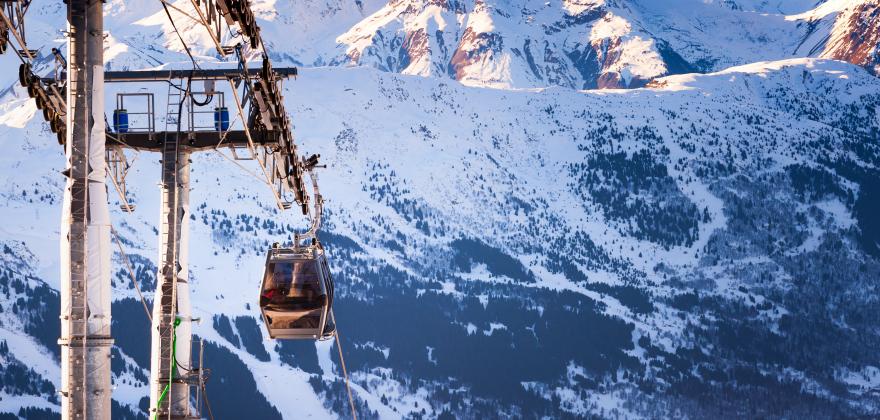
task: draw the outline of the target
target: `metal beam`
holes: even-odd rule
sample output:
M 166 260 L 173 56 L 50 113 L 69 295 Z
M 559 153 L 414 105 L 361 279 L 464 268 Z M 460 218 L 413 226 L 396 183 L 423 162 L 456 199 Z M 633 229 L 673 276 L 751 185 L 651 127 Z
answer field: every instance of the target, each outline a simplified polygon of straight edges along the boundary
M 103 79 L 107 82 L 151 82 L 191 78 L 195 80 L 203 80 L 210 79 L 215 80 L 236 79 L 241 78 L 241 74 L 238 68 L 232 68 L 228 69 L 207 69 L 149 70 L 127 71 L 106 71 Z M 275 73 L 279 76 L 285 78 L 296 77 L 298 73 L 297 67 L 287 67 L 285 68 L 275 68 Z M 253 77 L 257 76 L 261 73 L 258 67 L 253 69 L 249 69 L 248 74 Z
M 236 130 L 227 132 L 224 140 L 220 142 L 220 132 L 208 131 L 184 132 L 152 132 L 108 133 L 106 143 L 108 147 L 115 147 L 120 145 L 124 147 L 143 151 L 162 152 L 164 143 L 166 139 L 170 142 L 177 142 L 191 151 L 197 151 L 219 147 L 232 147 L 243 148 L 249 145 L 245 131 Z M 253 140 L 255 145 L 277 144 L 277 141 L 270 136 L 254 136 Z

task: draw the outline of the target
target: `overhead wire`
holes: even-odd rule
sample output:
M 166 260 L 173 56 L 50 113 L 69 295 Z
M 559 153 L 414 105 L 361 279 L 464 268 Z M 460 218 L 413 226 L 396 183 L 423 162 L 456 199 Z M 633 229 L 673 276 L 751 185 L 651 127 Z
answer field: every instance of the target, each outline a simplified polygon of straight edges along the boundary
M 340 360 L 340 364 L 343 372 L 349 403 L 351 410 L 353 419 L 357 420 L 357 415 L 349 378 L 341 346 L 338 324 L 335 318 L 335 315 L 331 307 L 330 312 L 331 318 L 336 329 L 334 335 L 337 349 Z
M 208 397 L 207 388 L 203 383 L 201 387 L 202 388 L 202 392 L 204 396 L 205 402 L 206 407 L 207 407 L 210 420 L 214 420 L 214 418 L 211 407 L 210 402 Z

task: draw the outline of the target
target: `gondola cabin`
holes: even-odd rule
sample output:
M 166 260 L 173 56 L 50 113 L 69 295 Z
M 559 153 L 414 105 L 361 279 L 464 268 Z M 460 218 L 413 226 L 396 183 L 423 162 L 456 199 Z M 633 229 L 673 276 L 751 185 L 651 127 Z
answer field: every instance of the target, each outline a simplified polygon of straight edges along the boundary
M 318 245 L 295 249 L 281 248 L 276 245 L 268 252 L 260 293 L 259 302 L 264 322 L 272 339 L 320 339 L 332 337 L 336 328 L 330 319 L 330 310 L 333 298 L 333 283 L 323 249 Z

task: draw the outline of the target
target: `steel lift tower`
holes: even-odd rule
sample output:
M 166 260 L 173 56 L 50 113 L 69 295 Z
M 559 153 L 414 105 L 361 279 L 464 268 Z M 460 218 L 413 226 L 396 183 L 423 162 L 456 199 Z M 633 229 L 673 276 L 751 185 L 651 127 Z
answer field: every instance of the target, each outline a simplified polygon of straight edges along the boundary
M 61 338 L 61 413 L 63 419 L 109 419 L 111 410 L 111 347 L 113 343 L 111 332 L 110 224 L 106 184 L 103 61 L 103 2 L 96 0 L 67 0 L 68 38 L 69 57 L 67 67 L 68 86 L 67 93 L 66 170 L 67 181 L 64 196 L 61 229 Z
M 22 61 L 18 77 L 65 151 L 67 184 L 64 193 L 61 227 L 61 412 L 63 420 L 109 419 L 111 414 L 111 229 L 106 181 L 108 174 L 127 212 L 134 210 L 127 200 L 125 178 L 129 168 L 123 149 L 161 153 L 161 195 L 158 276 L 151 322 L 150 409 L 152 419 L 200 419 L 201 397 L 208 371 L 202 367 L 201 355 L 197 366 L 192 365 L 192 320 L 189 297 L 188 251 L 190 155 L 198 151 L 213 151 L 233 161 L 257 161 L 280 211 L 297 205 L 307 217 L 310 198 L 303 180 L 304 172 L 312 174 L 316 204 L 312 230 L 312 246 L 319 247 L 314 236 L 320 218 L 321 200 L 312 170 L 318 166 L 318 154 L 301 160 L 294 140 L 291 121 L 284 107 L 281 80 L 298 74 L 296 68 L 273 69 L 248 1 L 215 0 L 209 1 L 190 0 L 199 18 L 175 8 L 179 12 L 205 26 L 221 57 L 236 53 L 238 66 L 226 69 L 200 69 L 194 60 L 192 70 L 161 70 L 105 72 L 103 56 L 103 0 L 66 0 L 68 27 L 68 60 L 54 47 L 55 77 L 38 77 L 36 51 L 28 50 L 24 36 L 24 16 L 30 1 L 0 0 L 0 54 L 7 49 L 10 33 L 21 48 L 15 51 Z M 105 124 L 104 82 L 160 82 L 169 84 L 164 131 L 156 131 L 153 93 L 119 93 L 111 131 Z M 147 126 L 130 125 L 124 99 L 133 97 L 147 98 L 147 110 L 132 115 L 146 116 Z M 214 83 L 227 81 L 243 130 L 231 130 L 223 90 L 215 90 Z M 247 37 L 248 49 L 241 43 L 231 46 L 221 45 L 224 23 Z M 219 101 L 213 111 L 213 125 L 204 126 L 197 117 L 215 96 Z M 261 68 L 248 69 L 248 57 L 262 48 Z M 193 81 L 204 83 L 205 92 L 192 92 Z M 233 158 L 226 157 L 219 149 L 231 150 Z M 194 94 L 205 95 L 205 102 L 196 101 Z
M 307 165 L 299 160 L 288 130 L 245 123 L 247 116 L 239 100 L 236 86 L 241 86 L 250 98 L 260 84 L 277 95 L 280 91 L 280 80 L 297 75 L 297 68 L 273 69 L 266 60 L 260 69 L 248 69 L 242 61 L 237 69 L 113 71 L 103 73 L 107 83 L 168 84 L 167 100 L 159 103 L 165 106 L 165 131 L 155 131 L 154 93 L 118 93 L 117 106 L 122 107 L 126 99 L 141 98 L 141 104 L 146 103 L 145 109 L 119 108 L 114 112 L 114 130 L 107 133 L 108 162 L 112 183 L 117 187 L 124 210 L 131 211 L 134 207 L 125 200 L 125 149 L 161 154 L 161 199 L 159 229 L 159 259 L 156 292 L 153 303 L 151 332 L 150 387 L 150 417 L 156 419 L 185 419 L 200 418 L 201 394 L 208 373 L 200 359 L 197 365 L 192 360 L 193 351 L 202 354 L 197 342 L 193 343 L 188 261 L 190 209 L 189 205 L 191 154 L 201 152 L 217 152 L 223 149 L 231 150 L 235 161 L 256 160 L 267 172 L 268 180 L 280 189 L 274 193 L 280 198 L 285 188 L 295 192 L 293 200 L 299 204 L 308 203 L 302 184 L 302 170 L 317 165 L 317 155 Z M 287 119 L 280 97 L 263 94 L 264 101 L 249 100 L 255 114 L 264 108 L 276 114 L 271 119 L 277 123 Z M 224 97 L 231 92 L 243 130 L 231 130 L 220 116 Z M 129 120 L 120 126 L 119 117 L 121 113 L 142 118 Z M 194 93 L 192 87 L 199 82 L 211 88 Z M 203 104 L 194 99 L 195 95 L 214 99 Z M 278 201 L 279 208 L 288 208 L 292 203 Z M 206 122 L 201 118 L 212 113 L 214 121 Z M 228 89 L 215 89 L 213 84 L 229 85 Z

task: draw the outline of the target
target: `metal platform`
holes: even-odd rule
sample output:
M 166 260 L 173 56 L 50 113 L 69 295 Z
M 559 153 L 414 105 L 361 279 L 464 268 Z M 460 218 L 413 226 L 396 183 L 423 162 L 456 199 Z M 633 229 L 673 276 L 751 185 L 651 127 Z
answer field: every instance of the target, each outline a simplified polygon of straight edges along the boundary
M 190 150 L 195 151 L 217 148 L 228 147 L 242 148 L 249 145 L 246 133 L 242 130 L 231 130 L 224 133 L 209 131 L 183 132 L 167 132 L 163 131 L 155 132 L 107 133 L 106 143 L 108 147 L 121 145 L 125 147 L 142 151 L 160 152 L 165 142 L 179 140 L 179 144 L 186 147 Z M 277 144 L 277 139 L 272 136 L 263 136 L 252 132 L 253 145 Z M 218 140 L 221 134 L 225 134 L 222 140 Z

